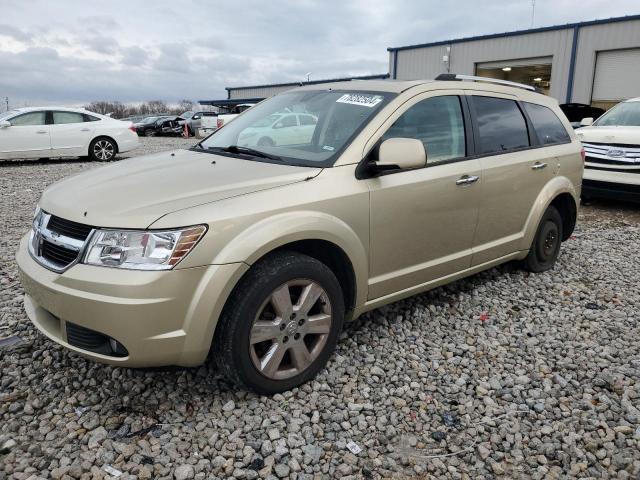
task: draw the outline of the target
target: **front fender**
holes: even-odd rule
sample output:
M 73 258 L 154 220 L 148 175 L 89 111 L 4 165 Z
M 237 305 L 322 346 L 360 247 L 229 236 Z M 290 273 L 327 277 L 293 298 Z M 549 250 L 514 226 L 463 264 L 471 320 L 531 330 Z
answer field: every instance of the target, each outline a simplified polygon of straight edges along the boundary
M 577 208 L 579 201 L 579 194 L 574 185 L 567 177 L 561 176 L 557 176 L 550 180 L 541 191 L 537 198 L 525 224 L 524 233 L 519 250 L 524 251 L 528 251 L 532 244 L 540 221 L 545 211 L 555 198 L 562 194 L 567 193 L 571 195 Z
M 331 243 L 342 249 L 350 260 L 353 268 L 356 284 L 356 292 L 355 305 L 361 305 L 366 301 L 368 266 L 368 257 L 367 250 L 363 242 L 351 227 L 337 217 L 314 211 L 296 211 L 283 213 L 266 218 L 248 227 L 227 243 L 211 262 L 217 265 L 241 262 L 251 265 L 270 252 L 290 243 L 305 240 L 323 240 Z

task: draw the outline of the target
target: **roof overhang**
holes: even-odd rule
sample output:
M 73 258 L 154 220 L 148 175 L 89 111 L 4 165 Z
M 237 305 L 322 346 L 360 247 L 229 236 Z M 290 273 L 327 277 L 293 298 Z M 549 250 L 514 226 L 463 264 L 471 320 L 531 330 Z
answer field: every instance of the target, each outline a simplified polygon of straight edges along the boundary
M 202 105 L 209 105 L 217 107 L 233 107 L 237 106 L 241 104 L 253 104 L 261 102 L 265 98 L 244 98 L 240 99 L 231 99 L 209 100 L 198 100 L 198 103 Z

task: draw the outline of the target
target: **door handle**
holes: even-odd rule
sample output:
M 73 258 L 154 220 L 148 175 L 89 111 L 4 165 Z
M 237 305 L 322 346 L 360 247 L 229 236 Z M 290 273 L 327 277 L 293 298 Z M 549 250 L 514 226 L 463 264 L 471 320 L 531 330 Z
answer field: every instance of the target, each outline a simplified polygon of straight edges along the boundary
M 536 162 L 531 168 L 533 169 L 531 170 L 539 170 L 543 169 L 547 167 L 547 163 Z
M 474 175 L 464 175 L 456 181 L 456 185 L 461 186 L 472 184 L 478 181 L 479 177 Z
M 91 130 L 88 128 L 84 128 L 80 130 L 83 132 L 87 132 Z
M 38 134 L 44 134 L 49 133 L 45 130 L 39 130 L 35 132 Z

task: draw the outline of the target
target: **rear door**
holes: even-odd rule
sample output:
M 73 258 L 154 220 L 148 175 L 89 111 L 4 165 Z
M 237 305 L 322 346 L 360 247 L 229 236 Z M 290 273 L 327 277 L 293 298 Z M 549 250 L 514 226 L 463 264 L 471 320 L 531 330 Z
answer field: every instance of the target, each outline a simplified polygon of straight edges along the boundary
M 539 148 L 536 136 L 532 131 L 523 107 L 514 96 L 495 93 L 469 91 L 468 99 L 474 122 L 474 135 L 483 177 L 478 224 L 474 241 L 472 265 L 478 265 L 512 253 L 521 249 L 525 225 L 534 203 L 544 186 L 554 175 L 554 166 L 558 164 L 545 148 Z
M 51 123 L 50 128 L 52 152 L 53 156 L 76 156 L 87 155 L 89 142 L 93 137 L 97 122 L 85 122 L 85 117 L 82 113 L 67 111 L 51 111 Z
M 21 114 L 8 119 L 12 126 L 0 128 L 0 158 L 31 158 L 48 157 L 51 153 L 51 145 L 50 140 L 49 127 L 46 123 L 46 111 L 34 111 Z

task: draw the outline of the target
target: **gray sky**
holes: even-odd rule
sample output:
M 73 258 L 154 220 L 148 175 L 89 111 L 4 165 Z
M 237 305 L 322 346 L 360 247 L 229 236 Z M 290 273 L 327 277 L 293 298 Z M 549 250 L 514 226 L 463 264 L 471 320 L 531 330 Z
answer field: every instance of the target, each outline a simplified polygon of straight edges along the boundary
M 224 87 L 303 80 L 309 71 L 312 79 L 383 73 L 388 71 L 388 47 L 529 28 L 531 24 L 531 0 L 492 1 L 370 0 L 266 0 L 205 1 L 201 0 L 107 1 L 65 0 L 49 1 L 0 0 L 0 97 L 9 96 L 13 104 L 61 103 L 70 104 L 93 100 L 137 101 L 155 99 L 165 100 L 226 98 Z M 640 13 L 638 0 L 536 0 L 535 27 Z

